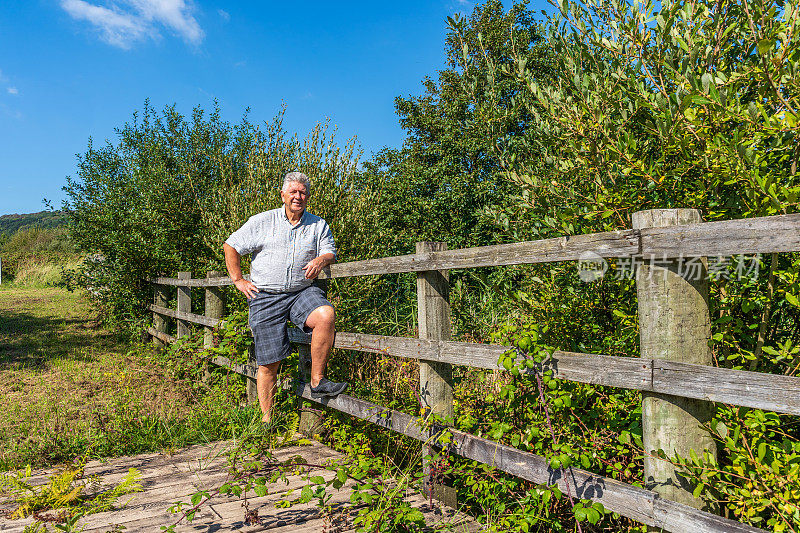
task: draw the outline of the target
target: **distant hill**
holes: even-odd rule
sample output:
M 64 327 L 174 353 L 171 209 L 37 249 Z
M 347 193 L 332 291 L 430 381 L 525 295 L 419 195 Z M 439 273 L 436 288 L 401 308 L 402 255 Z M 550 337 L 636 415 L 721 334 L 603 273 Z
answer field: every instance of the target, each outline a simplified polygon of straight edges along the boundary
M 10 235 L 21 229 L 28 227 L 36 227 L 49 228 L 61 226 L 67 224 L 67 219 L 66 214 L 62 211 L 40 211 L 42 212 L 27 214 L 12 214 L 0 216 L 0 234 L 6 233 Z

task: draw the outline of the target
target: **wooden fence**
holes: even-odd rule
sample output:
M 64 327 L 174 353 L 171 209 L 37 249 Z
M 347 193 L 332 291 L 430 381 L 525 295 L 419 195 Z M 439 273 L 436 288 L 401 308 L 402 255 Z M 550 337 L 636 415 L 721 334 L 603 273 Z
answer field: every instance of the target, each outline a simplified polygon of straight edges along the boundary
M 450 341 L 447 271 L 453 269 L 577 260 L 588 257 L 628 258 L 640 261 L 636 275 L 642 350 L 639 358 L 557 351 L 534 371 L 549 369 L 559 379 L 642 391 L 644 444 L 647 452 L 660 449 L 685 452 L 709 447 L 710 437 L 699 427 L 710 401 L 800 415 L 800 378 L 712 367 L 710 357 L 706 261 L 704 257 L 800 251 L 800 214 L 703 223 L 694 209 L 650 210 L 634 214 L 634 229 L 448 251 L 443 243 L 419 243 L 415 254 L 331 265 L 330 278 L 337 278 L 407 272 L 417 272 L 419 339 L 337 331 L 334 347 L 419 360 L 422 407 L 439 415 L 452 414 L 451 365 L 505 371 L 498 361 L 509 347 Z M 536 483 L 553 484 L 577 497 L 600 502 L 609 510 L 665 531 L 730 532 L 753 532 L 762 530 L 698 509 L 703 503 L 691 497 L 691 488 L 675 486 L 672 465 L 646 453 L 644 482 L 652 491 L 577 468 L 551 469 L 546 458 L 450 428 L 454 437 L 449 451 Z M 207 333 L 220 322 L 223 312 L 219 288 L 231 284 L 230 279 L 210 272 L 205 279 L 191 279 L 190 273 L 180 273 L 177 278 L 156 278 L 153 310 L 154 326 L 148 329 L 157 344 L 176 340 L 167 333 L 165 316 L 178 320 L 178 336 L 188 333 L 189 322 L 207 327 Z M 422 426 L 418 418 L 346 395 L 321 402 L 327 407 L 341 411 L 429 444 L 443 428 Z M 205 314 L 191 314 L 189 292 L 193 287 L 206 290 Z M 256 364 L 237 365 L 219 356 L 214 362 L 254 379 Z M 178 287 L 177 311 L 166 307 L 166 286 Z M 701 277 L 691 280 L 681 269 L 691 261 L 701 266 Z M 291 340 L 302 346 L 310 344 L 310 336 L 290 329 Z M 682 425 L 684 430 L 661 432 L 664 420 Z M 315 403 L 307 386 L 296 394 Z

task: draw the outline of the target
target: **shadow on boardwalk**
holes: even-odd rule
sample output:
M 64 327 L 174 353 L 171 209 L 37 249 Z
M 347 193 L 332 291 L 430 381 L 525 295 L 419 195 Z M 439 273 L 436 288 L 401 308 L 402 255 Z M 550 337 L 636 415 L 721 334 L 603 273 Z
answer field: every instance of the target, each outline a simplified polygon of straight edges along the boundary
M 185 448 L 172 455 L 150 454 L 119 458 L 106 463 L 95 461 L 86 465 L 85 476 L 102 476 L 100 491 L 120 482 L 131 466 L 141 470 L 143 492 L 134 494 L 122 509 L 88 516 L 79 522 L 85 533 L 103 533 L 111 531 L 160 531 L 161 527 L 176 523 L 180 515 L 168 511 L 178 501 L 188 502 L 191 495 L 200 490 L 213 491 L 227 480 L 227 459 L 224 455 L 225 443 Z M 268 495 L 248 499 L 246 508 L 242 498 L 219 495 L 203 506 L 191 523 L 183 521 L 176 527 L 177 532 L 268 531 L 272 533 L 309 532 L 341 533 L 354 531 L 351 518 L 346 511 L 353 485 L 351 481 L 333 493 L 330 503 L 334 511 L 323 518 L 314 502 L 285 509 L 276 508 L 274 504 L 284 498 L 289 491 L 299 489 L 306 484 L 302 476 L 289 476 L 287 482 L 270 485 Z M 464 514 L 445 507 L 431 507 L 421 495 L 408 493 L 405 498 L 412 506 L 422 511 L 431 530 L 470 532 L 482 530 L 480 525 Z M 301 454 L 306 461 L 321 464 L 329 460 L 342 458 L 340 453 L 313 441 L 309 446 L 291 446 L 274 451 L 275 459 L 282 461 Z M 14 521 L 0 519 L 0 532 L 22 533 L 32 519 Z M 30 479 L 30 483 L 46 483 L 49 471 L 42 471 Z M 323 470 L 313 473 L 332 480 L 334 472 Z M 249 526 L 245 522 L 247 509 L 255 519 Z M 9 507 L 9 503 L 0 501 L 0 509 Z

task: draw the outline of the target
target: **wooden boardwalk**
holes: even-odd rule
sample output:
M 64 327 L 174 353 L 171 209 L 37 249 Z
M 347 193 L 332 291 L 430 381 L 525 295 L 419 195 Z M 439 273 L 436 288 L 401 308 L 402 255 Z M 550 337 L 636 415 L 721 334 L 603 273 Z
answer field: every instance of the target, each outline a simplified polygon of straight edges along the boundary
M 94 461 L 86 464 L 84 478 L 99 476 L 103 479 L 99 491 L 119 483 L 132 466 L 140 471 L 143 491 L 123 497 L 119 503 L 128 503 L 116 510 L 87 516 L 79 522 L 87 533 L 150 531 L 157 532 L 163 527 L 175 523 L 180 515 L 171 513 L 168 509 L 178 501 L 189 502 L 190 496 L 200 490 L 213 491 L 226 481 L 227 457 L 223 455 L 225 442 L 209 445 L 188 447 L 170 455 L 155 453 L 113 459 L 107 462 Z M 182 521 L 176 528 L 177 532 L 268 531 L 272 533 L 293 532 L 311 532 L 342 533 L 354 531 L 351 518 L 341 509 L 350 500 L 351 481 L 338 491 L 329 487 L 333 494 L 330 502 L 335 511 L 330 517 L 322 517 L 314 502 L 282 509 L 274 506 L 289 490 L 301 488 L 305 483 L 302 476 L 290 476 L 288 484 L 281 482 L 269 486 L 269 494 L 263 497 L 248 497 L 249 510 L 257 510 L 258 521 L 251 525 L 246 525 L 242 498 L 219 495 L 203 506 L 192 523 Z M 482 529 L 478 523 L 464 514 L 436 504 L 432 509 L 420 494 L 408 494 L 405 499 L 423 513 L 431 530 L 474 532 Z M 275 459 L 282 461 L 299 454 L 309 463 L 321 464 L 329 460 L 342 458 L 341 454 L 313 440 L 310 445 L 285 447 L 274 451 Z M 0 531 L 22 533 L 33 519 L 11 520 L 0 518 Z M 28 482 L 34 484 L 45 484 L 53 470 L 37 472 Z M 316 473 L 330 480 L 335 476 L 333 472 L 322 470 Z M 9 509 L 9 502 L 0 500 L 0 509 Z M 291 497 L 300 496 L 296 491 Z

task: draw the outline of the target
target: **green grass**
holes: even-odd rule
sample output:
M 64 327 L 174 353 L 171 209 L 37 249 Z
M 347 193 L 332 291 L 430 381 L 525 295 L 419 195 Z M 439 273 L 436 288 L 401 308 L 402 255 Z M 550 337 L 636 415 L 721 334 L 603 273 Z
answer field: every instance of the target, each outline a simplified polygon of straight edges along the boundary
M 191 444 L 231 438 L 242 432 L 258 414 L 255 409 L 241 406 L 241 383 L 219 378 L 207 389 L 187 377 L 179 377 L 170 369 L 176 366 L 167 356 L 146 346 L 131 347 L 125 340 L 102 327 L 89 302 L 79 294 L 52 287 L 38 288 L 0 286 L 0 396 L 3 400 L 4 416 L 0 418 L 0 471 L 20 468 L 28 464 L 40 466 L 71 460 L 78 456 L 105 457 L 176 448 Z

